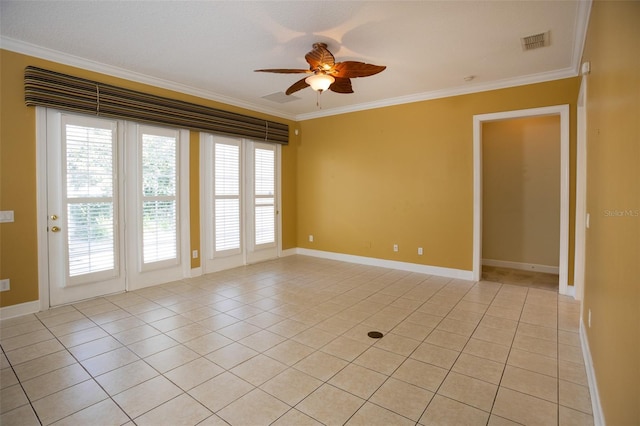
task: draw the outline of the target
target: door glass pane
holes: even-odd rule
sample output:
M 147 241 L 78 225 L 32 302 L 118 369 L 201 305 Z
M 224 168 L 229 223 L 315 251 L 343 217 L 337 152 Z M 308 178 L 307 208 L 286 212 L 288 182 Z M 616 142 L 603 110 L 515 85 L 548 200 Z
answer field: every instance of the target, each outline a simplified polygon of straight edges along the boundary
M 150 134 L 142 134 L 142 209 L 143 263 L 149 263 L 173 259 L 177 259 L 178 238 L 177 233 L 178 226 L 177 217 L 177 138 Z
M 255 192 L 256 196 L 265 195 L 273 196 L 275 189 L 275 154 L 274 150 L 270 150 L 255 148 Z
M 105 203 L 93 202 L 95 203 L 67 203 L 68 225 L 69 277 L 114 269 L 114 236 L 113 203 L 109 202 Z
M 67 217 L 68 275 L 72 277 L 102 271 L 114 270 L 115 266 L 115 253 L 114 188 L 114 137 L 112 129 L 97 128 L 66 124 L 64 136 L 64 150 L 66 163 L 65 176 L 65 198 Z
M 275 184 L 275 150 L 271 149 L 265 149 L 255 148 L 255 164 L 254 168 L 255 172 L 255 192 L 254 201 L 255 211 L 254 215 L 255 235 L 255 245 L 267 244 L 275 242 L 275 206 L 274 202 Z
M 239 146 L 220 143 L 215 143 L 215 194 L 217 196 L 239 196 L 239 183 L 240 179 L 239 170 Z
M 215 247 L 215 251 L 222 251 L 240 248 L 240 208 L 238 199 L 215 199 L 215 226 L 216 230 Z
M 214 158 L 214 203 L 215 227 L 214 231 L 215 239 L 215 252 L 230 250 L 236 250 L 240 248 L 240 237 L 241 233 L 240 224 L 240 146 L 235 144 L 215 143 Z
M 271 203 L 268 205 L 260 205 L 256 204 L 255 209 L 255 225 L 256 229 L 255 240 L 255 245 L 273 243 L 275 240 L 275 232 L 274 223 L 275 219 L 274 212 L 273 199 L 271 199 Z

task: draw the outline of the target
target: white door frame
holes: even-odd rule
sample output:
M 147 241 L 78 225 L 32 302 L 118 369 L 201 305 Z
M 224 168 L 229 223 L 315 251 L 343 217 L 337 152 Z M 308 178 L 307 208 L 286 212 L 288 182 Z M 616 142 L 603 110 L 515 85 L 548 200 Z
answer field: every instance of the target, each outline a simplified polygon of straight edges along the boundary
M 565 295 L 573 295 L 573 286 L 569 290 L 568 281 L 568 253 L 569 229 L 569 104 L 553 106 L 476 115 L 473 116 L 474 203 L 473 212 L 473 249 L 472 270 L 473 280 L 477 281 L 481 279 L 482 239 L 482 123 L 487 122 L 527 117 L 560 115 L 560 226 L 559 293 Z
M 586 228 L 586 197 L 587 175 L 586 171 L 587 167 L 587 150 L 586 135 L 587 125 L 586 108 L 587 86 L 587 78 L 583 74 L 577 104 L 577 137 L 576 160 L 576 192 L 575 247 L 574 272 L 574 280 L 575 298 L 582 301 L 584 288 L 585 268 Z
M 47 228 L 48 224 L 47 179 L 47 128 L 46 124 L 47 118 L 47 109 L 44 107 L 36 106 L 36 190 L 37 212 L 37 219 L 36 223 L 37 229 L 38 275 L 40 311 L 48 310 L 50 306 L 49 293 L 49 272 L 48 249 L 48 233 Z

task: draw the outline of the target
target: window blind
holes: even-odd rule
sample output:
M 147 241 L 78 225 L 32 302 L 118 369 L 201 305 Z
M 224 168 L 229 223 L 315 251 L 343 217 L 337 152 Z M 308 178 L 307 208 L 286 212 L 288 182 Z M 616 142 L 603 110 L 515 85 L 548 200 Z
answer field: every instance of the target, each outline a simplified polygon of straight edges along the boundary
M 178 226 L 177 209 L 177 138 L 142 133 L 142 167 L 141 171 L 142 183 L 142 212 L 143 262 L 146 264 L 165 260 L 176 259 L 178 252 L 177 230 Z
M 214 158 L 214 167 L 215 171 L 214 178 L 215 228 L 215 251 L 218 252 L 240 248 L 240 146 L 221 143 L 215 143 Z
M 225 135 L 248 138 L 255 140 L 283 144 L 288 144 L 288 125 L 231 112 L 127 89 L 31 66 L 25 68 L 25 102 L 27 106 L 39 106 L 52 107 L 68 111 L 91 114 L 99 116 L 132 120 L 150 123 L 167 125 L 199 131 L 206 131 Z
M 254 156 L 254 175 L 255 231 L 255 244 L 258 245 L 271 243 L 275 242 L 275 151 L 273 150 L 256 148 Z
M 66 160 L 66 171 L 65 188 L 67 209 L 68 247 L 68 275 L 72 277 L 103 271 L 113 270 L 115 266 L 115 232 L 114 211 L 115 207 L 113 169 L 114 142 L 112 129 L 82 126 L 66 123 L 64 133 L 64 152 Z

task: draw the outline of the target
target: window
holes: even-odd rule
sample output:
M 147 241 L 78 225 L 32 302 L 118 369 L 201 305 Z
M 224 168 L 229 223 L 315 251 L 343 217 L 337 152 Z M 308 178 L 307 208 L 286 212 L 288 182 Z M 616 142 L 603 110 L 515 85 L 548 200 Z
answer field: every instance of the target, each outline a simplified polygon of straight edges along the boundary
M 66 235 L 67 253 L 67 273 L 71 284 L 78 284 L 117 275 L 116 254 L 117 236 L 115 214 L 117 207 L 117 193 L 114 164 L 116 153 L 116 122 L 96 119 L 76 119 L 72 117 L 64 117 L 62 138 L 63 146 L 63 198 L 66 209 L 67 231 Z
M 254 217 L 255 235 L 254 243 L 256 246 L 264 244 L 271 244 L 275 242 L 275 150 L 270 147 L 260 148 L 256 147 L 254 151 L 254 197 L 255 213 Z
M 279 145 L 201 133 L 201 182 L 202 264 L 204 272 L 211 272 L 274 258 L 278 256 L 278 170 L 280 149 Z
M 240 248 L 241 229 L 240 210 L 240 146 L 238 142 L 229 141 L 225 142 L 216 142 L 214 150 L 214 206 L 215 225 L 214 229 L 215 241 L 215 252 L 223 252 L 231 250 L 237 252 Z
M 143 263 L 147 264 L 167 260 L 177 259 L 178 247 L 177 194 L 177 137 L 150 133 L 151 129 L 144 128 L 141 138 L 142 161 L 141 166 L 141 189 L 142 193 L 141 200 L 143 255 Z
M 190 275 L 190 256 L 181 255 L 190 251 L 189 220 L 179 220 L 189 217 L 189 132 L 122 121 L 87 116 L 38 107 L 36 116 L 38 124 L 38 157 L 45 160 L 46 178 L 38 178 L 39 202 L 47 208 L 46 213 L 39 208 L 39 216 L 47 219 L 46 251 L 41 254 L 48 260 L 46 273 L 48 284 L 42 295 L 52 306 L 181 279 Z

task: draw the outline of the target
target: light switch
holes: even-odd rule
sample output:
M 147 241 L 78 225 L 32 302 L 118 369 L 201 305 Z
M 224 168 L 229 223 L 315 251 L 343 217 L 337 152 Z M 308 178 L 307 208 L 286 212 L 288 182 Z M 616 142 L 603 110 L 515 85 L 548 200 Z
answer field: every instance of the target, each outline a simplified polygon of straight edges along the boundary
M 14 222 L 14 211 L 0 211 L 0 223 L 10 222 Z

